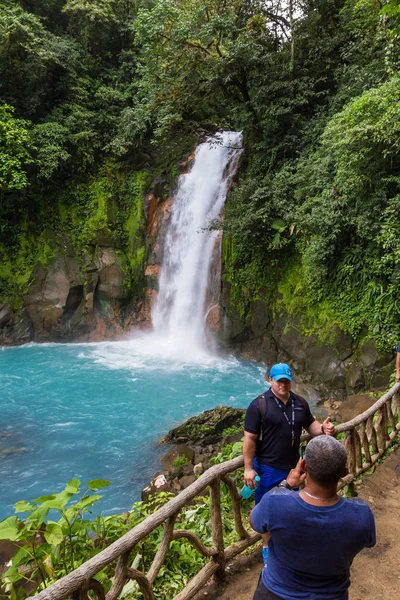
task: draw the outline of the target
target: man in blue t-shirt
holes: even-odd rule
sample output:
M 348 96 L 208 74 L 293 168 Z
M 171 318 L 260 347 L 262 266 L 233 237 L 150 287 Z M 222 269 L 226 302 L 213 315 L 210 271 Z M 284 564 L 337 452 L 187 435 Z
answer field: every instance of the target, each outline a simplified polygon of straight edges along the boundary
M 270 532 L 268 564 L 264 568 L 253 600 L 348 600 L 348 589 L 350 585 L 350 567 L 356 554 L 366 547 L 372 547 L 376 543 L 374 517 L 368 505 L 360 499 L 345 499 L 337 495 L 337 484 L 340 478 L 346 475 L 346 451 L 342 444 L 332 437 L 321 436 L 311 440 L 307 446 L 305 456 L 288 475 L 283 486 L 275 488 L 265 495 L 251 512 L 251 526 L 260 533 Z M 292 491 L 288 488 L 297 488 L 306 478 L 306 486 L 301 491 Z

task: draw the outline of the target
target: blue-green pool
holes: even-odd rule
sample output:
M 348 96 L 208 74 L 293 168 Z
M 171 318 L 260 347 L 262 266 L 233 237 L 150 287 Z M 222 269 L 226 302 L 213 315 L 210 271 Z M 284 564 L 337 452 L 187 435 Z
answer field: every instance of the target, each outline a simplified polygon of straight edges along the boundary
M 160 469 L 159 458 L 168 450 L 156 443 L 168 430 L 189 417 L 221 404 L 244 408 L 264 387 L 264 367 L 230 357 L 222 358 L 200 353 L 187 361 L 182 357 L 169 357 L 164 348 L 154 348 L 139 339 L 134 341 L 88 344 L 44 344 L 0 349 L 0 520 L 13 513 L 13 504 L 20 499 L 28 500 L 61 490 L 69 479 L 77 476 L 82 482 L 98 478 L 110 479 L 112 485 L 103 491 L 103 498 L 94 508 L 93 513 L 111 514 L 129 509 L 153 474 Z

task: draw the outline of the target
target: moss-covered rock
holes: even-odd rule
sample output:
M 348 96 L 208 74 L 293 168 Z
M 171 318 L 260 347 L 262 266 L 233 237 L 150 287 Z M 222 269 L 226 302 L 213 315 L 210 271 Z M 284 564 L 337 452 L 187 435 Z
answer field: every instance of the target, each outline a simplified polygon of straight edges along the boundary
M 314 400 L 332 397 L 343 398 L 347 395 L 378 385 L 387 385 L 394 368 L 394 355 L 379 349 L 374 340 L 363 332 L 356 337 L 346 330 L 335 314 L 334 308 L 324 301 L 314 305 L 307 303 L 302 293 L 303 286 L 301 269 L 289 263 L 281 265 L 280 269 L 267 268 L 257 270 L 255 265 L 247 265 L 246 269 L 235 268 L 238 260 L 232 240 L 228 236 L 223 243 L 223 286 L 221 298 L 224 328 L 219 334 L 225 344 L 241 356 L 271 365 L 277 362 L 287 362 L 294 368 L 296 383 L 314 387 Z
M 186 444 L 190 446 L 206 446 L 216 444 L 221 441 L 227 433 L 242 432 L 243 428 L 245 409 L 241 409 L 224 406 L 218 406 L 215 408 L 204 412 L 187 420 L 181 425 L 173 429 L 159 441 L 161 443 L 178 444 Z
M 36 221 L 27 221 L 17 234 L 11 247 L 0 246 L 0 296 L 3 311 L 0 323 L 0 343 L 16 344 L 32 340 L 36 341 L 90 339 L 110 337 L 123 330 L 131 315 L 135 313 L 135 305 L 144 295 L 144 277 L 146 242 L 146 225 L 143 208 L 143 198 L 151 177 L 145 171 L 125 173 L 107 164 L 96 177 L 67 185 L 48 211 L 48 222 L 44 223 L 40 214 Z

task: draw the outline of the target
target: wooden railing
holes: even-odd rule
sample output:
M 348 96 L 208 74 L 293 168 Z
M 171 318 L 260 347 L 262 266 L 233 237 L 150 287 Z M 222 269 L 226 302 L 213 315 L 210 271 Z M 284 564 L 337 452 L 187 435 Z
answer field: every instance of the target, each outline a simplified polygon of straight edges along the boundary
M 394 441 L 400 430 L 400 383 L 396 383 L 391 389 L 366 411 L 353 419 L 336 427 L 337 434 L 345 432 L 343 443 L 346 448 L 348 456 L 347 466 L 350 473 L 339 482 L 339 489 L 350 484 L 359 476 L 371 468 L 379 460 Z
M 261 536 L 255 532 L 249 533 L 245 528 L 242 521 L 240 497 L 236 487 L 229 474 L 243 467 L 243 458 L 239 457 L 210 468 L 191 485 L 118 540 L 82 565 L 43 591 L 34 596 L 35 600 L 60 600 L 69 597 L 73 600 L 88 600 L 90 591 L 99 600 L 116 600 L 129 579 L 135 580 L 145 600 L 155 600 L 152 585 L 164 563 L 171 541 L 182 538 L 188 540 L 208 561 L 174 600 L 190 600 L 212 576 L 218 581 L 224 578 L 226 563 L 259 540 Z M 400 429 L 400 399 L 398 395 L 400 384 L 396 384 L 368 410 L 350 421 L 335 427 L 338 434 L 345 432 L 343 442 L 347 450 L 349 474 L 339 483 L 339 489 L 352 483 L 354 479 L 374 465 L 394 441 Z M 209 487 L 212 535 L 212 547 L 204 545 L 200 539 L 190 531 L 175 529 L 175 522 L 181 509 L 189 504 Z M 164 534 L 148 573 L 128 567 L 131 550 L 151 532 L 164 523 Z M 220 482 L 227 484 L 231 497 L 233 514 L 238 540 L 225 548 L 224 544 L 220 495 Z M 115 573 L 110 590 L 106 594 L 102 585 L 92 577 L 111 563 L 115 563 Z M 310 437 L 305 435 L 302 439 L 306 440 Z

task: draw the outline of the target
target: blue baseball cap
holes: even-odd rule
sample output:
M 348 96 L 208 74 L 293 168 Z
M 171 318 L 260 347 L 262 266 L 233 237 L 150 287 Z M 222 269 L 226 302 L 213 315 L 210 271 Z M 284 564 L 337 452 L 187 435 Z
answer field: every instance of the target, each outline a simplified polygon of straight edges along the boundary
M 270 368 L 269 376 L 276 381 L 278 381 L 281 379 L 285 378 L 289 380 L 290 381 L 292 381 L 292 371 L 289 365 L 283 363 L 279 363 L 274 365 L 273 365 L 271 369 Z

